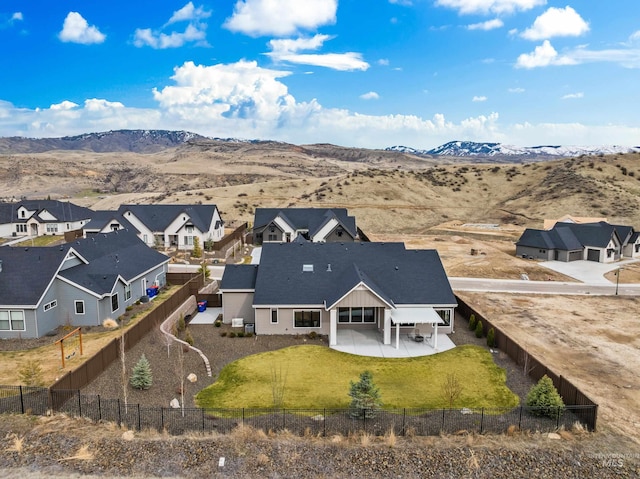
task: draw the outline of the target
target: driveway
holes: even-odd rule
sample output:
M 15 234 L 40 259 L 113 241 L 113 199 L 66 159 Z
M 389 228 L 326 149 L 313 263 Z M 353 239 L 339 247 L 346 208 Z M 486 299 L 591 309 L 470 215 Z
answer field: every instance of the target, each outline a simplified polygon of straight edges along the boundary
M 600 285 L 611 285 L 612 283 L 603 276 L 609 272 L 617 269 L 627 264 L 636 262 L 639 260 L 625 260 L 614 263 L 605 264 L 591 261 L 582 260 L 580 261 L 567 262 L 555 261 L 549 261 L 538 263 L 539 265 L 568 276 L 587 284 Z

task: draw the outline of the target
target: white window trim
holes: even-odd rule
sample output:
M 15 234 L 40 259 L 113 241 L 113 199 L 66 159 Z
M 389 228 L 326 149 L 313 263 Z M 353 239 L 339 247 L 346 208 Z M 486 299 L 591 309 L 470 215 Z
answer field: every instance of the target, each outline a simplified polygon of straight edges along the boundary
M 24 310 L 2 310 L 2 312 L 6 312 L 8 315 L 8 322 L 9 326 L 8 329 L 0 329 L 0 331 L 26 331 L 26 320 L 24 312 Z M 13 315 L 10 313 L 21 313 L 22 315 L 23 328 L 21 329 L 13 329 L 12 324 L 13 322 L 11 316 Z
M 57 307 L 57 300 L 52 300 L 52 301 L 43 305 L 43 311 L 48 311 L 56 307 Z
M 112 313 L 120 309 L 118 293 L 117 292 L 110 296 L 111 304 L 111 311 Z M 114 295 L 117 299 L 118 307 L 115 309 L 113 309 L 113 299 Z
M 279 324 L 279 312 L 277 308 L 271 308 L 270 311 L 270 324 Z M 274 323 L 273 318 L 273 314 L 274 310 L 276 313 L 276 320 Z
M 296 329 L 321 329 L 322 327 L 322 310 L 320 309 L 295 309 L 293 312 L 293 319 L 292 317 L 293 324 L 293 328 Z M 296 322 L 295 318 L 296 312 L 316 312 L 316 310 L 319 314 L 319 324 L 317 327 L 309 326 L 304 326 L 300 327 L 296 326 Z
M 131 289 L 131 285 L 130 284 L 128 285 L 124 285 L 124 299 L 125 303 L 130 301 L 132 297 Z
M 84 300 L 75 300 L 74 303 L 74 311 L 76 315 L 85 315 L 86 313 L 85 303 Z M 81 303 L 82 305 L 82 313 L 78 313 L 78 311 L 77 307 L 78 303 Z

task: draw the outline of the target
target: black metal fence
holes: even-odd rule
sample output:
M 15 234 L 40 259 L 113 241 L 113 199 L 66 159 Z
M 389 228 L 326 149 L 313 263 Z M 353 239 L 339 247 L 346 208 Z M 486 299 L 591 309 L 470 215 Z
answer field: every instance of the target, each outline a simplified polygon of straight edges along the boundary
M 250 426 L 268 433 L 286 430 L 296 435 L 330 436 L 363 433 L 380 436 L 393 431 L 399 435 L 427 436 L 431 435 L 469 433 L 506 433 L 510 428 L 523 431 L 551 432 L 561 428 L 570 429 L 578 422 L 587 429 L 597 411 L 595 406 L 568 406 L 559 410 L 555 417 L 538 416 L 536 408 L 520 407 L 510 408 L 450 409 L 387 409 L 374 411 L 346 409 L 263 409 L 241 408 L 234 409 L 198 408 L 168 408 L 143 406 L 139 404 L 126 404 L 118 399 L 105 399 L 98 395 L 86 395 L 77 390 L 54 390 L 16 386 L 0 386 L 0 413 L 15 413 L 43 415 L 50 411 L 86 418 L 96 422 L 114 422 L 136 430 L 149 430 L 166 431 L 170 434 L 177 435 L 193 431 L 227 433 L 240 426 Z

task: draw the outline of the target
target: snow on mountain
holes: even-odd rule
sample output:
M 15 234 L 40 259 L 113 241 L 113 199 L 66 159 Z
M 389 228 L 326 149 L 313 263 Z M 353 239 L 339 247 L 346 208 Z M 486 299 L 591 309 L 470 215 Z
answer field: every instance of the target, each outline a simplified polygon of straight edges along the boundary
M 579 146 L 546 145 L 530 147 L 521 147 L 490 142 L 453 141 L 429 150 L 421 150 L 404 146 L 394 146 L 385 149 L 391 151 L 396 151 L 421 156 L 481 157 L 514 156 L 539 157 L 569 157 L 585 155 L 618 154 L 640 151 L 640 147 L 630 147 L 615 145 Z

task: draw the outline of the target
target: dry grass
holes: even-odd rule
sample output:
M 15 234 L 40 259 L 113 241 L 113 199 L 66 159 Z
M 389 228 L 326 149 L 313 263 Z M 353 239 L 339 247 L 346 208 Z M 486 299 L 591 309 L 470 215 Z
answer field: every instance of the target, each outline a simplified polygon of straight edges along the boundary
M 77 461 L 75 460 L 82 461 L 92 461 L 94 458 L 94 454 L 89 451 L 89 445 L 82 445 L 78 450 L 75 455 L 59 459 L 59 461 Z
M 15 452 L 19 454 L 22 454 L 24 447 L 24 437 L 21 437 L 14 434 L 11 435 L 13 436 L 8 439 L 11 443 L 11 445 L 5 449 L 7 450 L 5 451 L 11 452 Z

